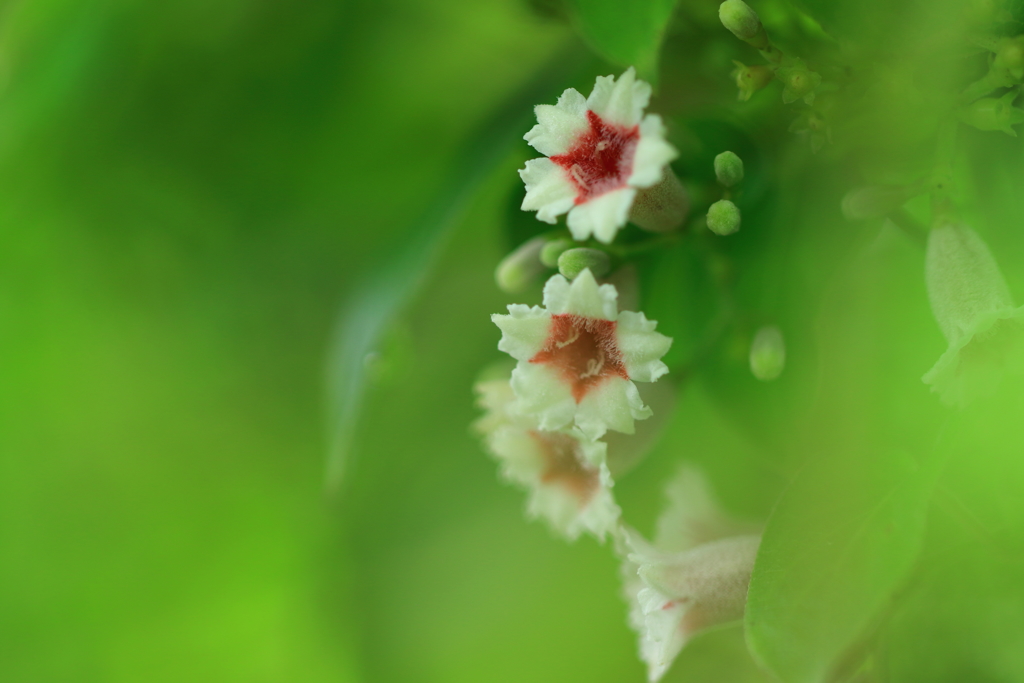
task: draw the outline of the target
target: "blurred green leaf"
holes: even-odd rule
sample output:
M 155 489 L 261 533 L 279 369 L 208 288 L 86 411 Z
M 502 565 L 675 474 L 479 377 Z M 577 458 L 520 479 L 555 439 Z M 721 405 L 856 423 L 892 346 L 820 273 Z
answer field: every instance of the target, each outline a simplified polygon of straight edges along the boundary
M 604 58 L 623 67 L 635 66 L 640 76 L 650 81 L 656 81 L 659 51 L 677 0 L 632 0 L 626 3 L 619 0 L 573 0 L 573 8 L 578 28 L 589 43 Z
M 921 548 L 929 498 L 934 479 L 934 467 L 919 466 L 913 459 L 899 452 L 878 451 L 860 454 L 840 453 L 811 460 L 785 493 L 768 522 L 751 581 L 746 618 L 747 640 L 753 654 L 770 670 L 787 683 L 819 683 L 831 680 L 843 657 L 881 611 L 912 566 Z

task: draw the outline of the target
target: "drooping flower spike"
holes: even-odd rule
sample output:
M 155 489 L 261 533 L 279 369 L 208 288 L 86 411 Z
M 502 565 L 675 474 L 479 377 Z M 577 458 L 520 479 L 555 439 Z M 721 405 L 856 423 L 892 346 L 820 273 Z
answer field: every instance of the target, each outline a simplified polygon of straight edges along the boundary
M 475 424 L 484 437 L 488 449 L 500 464 L 502 473 L 505 478 L 528 490 L 527 515 L 532 518 L 544 518 L 554 530 L 572 541 L 584 532 L 589 532 L 601 540 L 608 534 L 616 530 L 621 512 L 612 495 L 612 477 L 606 464 L 606 444 L 585 438 L 578 430 L 541 431 L 535 419 L 519 412 L 516 400 L 507 378 L 480 382 L 476 386 L 479 405 L 488 412 Z
M 653 382 L 669 371 L 661 360 L 673 340 L 655 331 L 656 322 L 647 320 L 642 313 L 617 310 L 617 292 L 612 285 L 598 285 L 590 270 L 584 269 L 571 283 L 561 275 L 551 277 L 544 287 L 544 307 L 515 304 L 508 306 L 509 314 L 491 316 L 503 334 L 498 347 L 519 362 L 512 374 L 511 385 L 523 413 L 535 417 L 541 430 L 552 431 L 576 426 L 588 439 L 599 439 L 608 429 L 633 434 L 635 420 L 648 418 L 652 412 L 642 401 L 633 381 Z
M 554 224 L 558 216 L 567 213 L 568 228 L 576 240 L 592 237 L 609 244 L 635 208 L 633 221 L 652 230 L 672 229 L 686 216 L 686 197 L 681 185 L 667 166 L 678 154 L 666 140 L 660 116 L 643 113 L 651 94 L 651 85 L 636 79 L 634 69 L 630 68 L 617 80 L 611 76 L 598 77 L 589 99 L 574 89 L 567 89 L 554 105 L 536 105 L 538 123 L 525 136 L 525 140 L 546 157 L 527 161 L 520 174 L 527 188 L 522 210 L 537 211 L 538 220 Z M 658 186 L 664 182 L 655 196 L 637 198 L 638 190 Z

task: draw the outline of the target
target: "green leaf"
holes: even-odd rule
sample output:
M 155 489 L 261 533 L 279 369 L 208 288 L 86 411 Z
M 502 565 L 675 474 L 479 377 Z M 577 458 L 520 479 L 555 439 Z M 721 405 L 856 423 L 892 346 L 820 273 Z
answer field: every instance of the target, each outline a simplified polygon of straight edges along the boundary
M 635 66 L 639 75 L 652 82 L 656 80 L 659 51 L 677 0 L 573 0 L 572 4 L 578 29 L 596 52 L 609 61 L 624 67 Z
M 479 190 L 529 127 L 534 104 L 543 100 L 581 66 L 581 58 L 560 54 L 533 79 L 498 109 L 498 113 L 472 134 L 453 164 L 454 171 L 432 205 L 397 243 L 392 259 L 373 270 L 360 286 L 354 288 L 342 309 L 328 355 L 328 403 L 330 432 L 326 471 L 327 487 L 332 490 L 339 487 L 352 452 L 369 371 L 396 318 L 410 302 L 419 289 Z
M 851 649 L 880 614 L 913 565 L 922 545 L 927 509 L 938 459 L 923 467 L 903 453 L 881 451 L 858 453 L 846 450 L 810 461 L 784 494 L 768 522 L 751 580 L 746 617 L 747 641 L 753 655 L 785 683 L 820 683 L 833 680 L 852 654 Z

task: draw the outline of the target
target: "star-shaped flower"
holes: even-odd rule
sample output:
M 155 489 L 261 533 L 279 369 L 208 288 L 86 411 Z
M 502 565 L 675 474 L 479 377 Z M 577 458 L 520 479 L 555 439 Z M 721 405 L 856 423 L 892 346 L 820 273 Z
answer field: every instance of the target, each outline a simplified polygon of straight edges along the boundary
M 1008 287 L 988 247 L 975 231 L 963 224 L 948 222 L 930 230 L 926 258 L 926 283 L 933 313 L 949 344 L 947 350 L 922 378 L 947 404 L 962 407 L 977 398 L 993 393 L 1007 376 L 1024 374 L 1024 307 L 1015 307 Z
M 546 157 L 527 161 L 520 174 L 527 188 L 522 210 L 538 211 L 537 219 L 554 224 L 558 215 L 567 213 L 568 228 L 576 240 L 583 240 L 591 236 L 605 243 L 611 242 L 619 229 L 626 224 L 639 189 L 658 185 L 664 178 L 666 165 L 677 156 L 676 150 L 665 140 L 664 127 L 659 116 L 643 113 L 651 94 L 651 85 L 636 79 L 634 69 L 630 68 L 617 80 L 611 76 L 599 77 L 588 99 L 574 89 L 567 89 L 554 105 L 538 105 L 535 109 L 538 122 L 524 138 Z
M 511 385 L 522 411 L 536 418 L 540 429 L 550 431 L 576 426 L 588 439 L 599 439 L 608 429 L 633 434 L 635 420 L 648 418 L 652 413 L 641 400 L 633 381 L 653 382 L 669 371 L 660 359 L 668 350 L 673 340 L 655 331 L 656 322 L 647 320 L 641 312 L 617 311 L 617 292 L 612 285 L 598 285 L 590 270 L 584 269 L 572 283 L 559 274 L 550 278 L 544 287 L 544 307 L 515 304 L 508 306 L 509 315 L 493 315 L 492 319 L 504 334 L 497 347 L 519 361 L 512 374 Z
M 660 516 L 655 544 L 649 543 L 635 530 L 625 528 L 620 549 L 625 596 L 630 605 L 630 624 L 639 635 L 640 658 L 648 665 L 648 677 L 653 683 L 661 678 L 686 644 L 694 635 L 708 628 L 740 618 L 743 613 L 748 585 L 760 539 L 755 526 L 731 520 L 718 508 L 699 472 L 685 468 L 669 486 L 670 507 Z
M 479 382 L 476 386 L 480 404 L 487 412 L 475 425 L 483 434 L 488 448 L 501 465 L 503 476 L 529 490 L 527 513 L 531 518 L 541 517 L 547 520 L 554 530 L 572 541 L 587 530 L 601 540 L 617 528 L 620 512 L 611 492 L 613 480 L 606 464 L 606 444 L 585 438 L 578 430 L 541 431 L 535 419 L 519 412 L 508 379 Z

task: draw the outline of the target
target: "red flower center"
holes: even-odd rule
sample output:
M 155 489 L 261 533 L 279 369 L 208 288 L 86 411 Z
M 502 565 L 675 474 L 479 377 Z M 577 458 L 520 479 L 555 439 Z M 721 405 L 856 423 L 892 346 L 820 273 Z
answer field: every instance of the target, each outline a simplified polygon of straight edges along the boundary
M 584 461 L 579 442 L 570 436 L 559 433 L 530 431 L 529 435 L 536 442 L 545 461 L 545 468 L 541 476 L 541 482 L 547 484 L 558 484 L 566 489 L 579 500 L 581 507 L 587 503 L 599 486 L 600 482 L 599 470 L 589 466 Z
M 574 399 L 579 403 L 589 390 L 610 377 L 629 379 L 615 338 L 616 322 L 602 319 L 590 318 L 569 314 L 553 314 L 549 334 L 544 346 L 529 362 L 536 363 L 546 363 L 552 365 L 571 386 Z
M 632 172 L 634 155 L 639 139 L 639 125 L 630 128 L 605 122 L 597 114 L 588 110 L 586 114 L 590 128 L 580 135 L 573 146 L 566 154 L 553 156 L 549 158 L 564 169 L 577 190 L 575 204 L 579 205 L 598 195 L 626 186 L 628 179 Z

